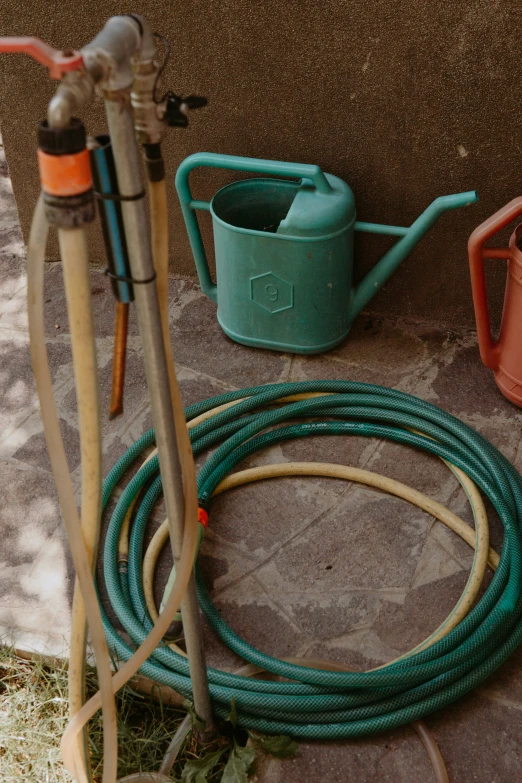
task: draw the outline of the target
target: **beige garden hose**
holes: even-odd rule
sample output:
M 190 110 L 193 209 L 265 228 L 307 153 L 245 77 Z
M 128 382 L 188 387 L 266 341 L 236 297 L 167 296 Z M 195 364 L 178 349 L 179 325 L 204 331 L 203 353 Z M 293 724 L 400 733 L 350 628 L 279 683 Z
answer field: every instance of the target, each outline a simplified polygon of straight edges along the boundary
M 163 181 L 163 188 L 159 187 L 162 183 L 155 183 L 159 186 L 151 191 L 151 200 L 154 204 L 154 212 L 157 216 L 153 230 L 153 253 L 162 318 L 163 333 L 167 358 L 167 366 L 169 377 L 179 453 L 182 471 L 185 501 L 185 534 L 174 587 L 163 612 L 152 631 L 135 653 L 113 677 L 113 686 L 116 693 L 136 672 L 160 642 L 178 609 L 190 577 L 197 544 L 198 526 L 197 517 L 198 511 L 196 478 L 192 450 L 186 426 L 184 412 L 174 367 L 168 324 L 168 238 L 166 214 L 166 200 Z M 85 722 L 89 720 L 100 705 L 100 692 L 88 701 L 69 725 L 62 740 L 62 748 L 66 765 L 71 770 L 70 742 L 79 732 Z
M 113 676 L 93 578 L 89 552 L 95 549 L 98 519 L 88 521 L 87 545 L 84 539 L 59 425 L 46 348 L 43 312 L 43 285 L 45 252 L 48 228 L 41 197 L 34 214 L 28 250 L 28 306 L 31 355 L 46 439 L 60 504 L 75 568 L 85 604 L 85 609 L 99 676 L 100 690 L 78 710 L 78 701 L 83 695 L 83 672 L 76 659 L 73 668 L 74 715 L 62 739 L 62 749 L 65 765 L 77 780 L 89 780 L 88 759 L 80 738 L 83 728 L 98 709 L 103 709 L 104 743 L 103 783 L 115 783 L 118 750 L 114 695 L 135 673 L 160 642 L 180 604 L 191 572 L 197 546 L 197 499 L 192 454 L 185 427 L 181 428 L 180 442 L 186 440 L 189 448 L 179 449 L 187 498 L 185 512 L 185 533 L 176 582 L 170 598 L 156 626 L 131 658 Z M 82 478 L 89 472 L 86 497 L 82 502 L 82 512 L 99 513 L 100 501 L 96 494 L 95 486 L 100 469 L 100 447 L 97 443 L 97 399 L 92 394 L 92 375 L 85 378 L 80 369 L 90 362 L 95 354 L 89 279 L 85 240 L 82 229 L 74 229 L 61 232 L 60 242 L 68 297 L 73 296 L 69 306 L 78 400 L 83 459 Z M 74 637 L 72 642 L 75 652 L 82 646 L 84 622 L 81 606 L 77 600 L 72 608 L 77 615 L 73 621 Z M 84 426 L 93 427 L 92 432 L 83 433 Z M 187 470 L 187 454 L 191 462 Z M 79 322 L 80 313 L 86 317 Z M 191 503 L 188 493 L 192 487 Z
M 448 634 L 467 614 L 480 589 L 487 563 L 494 569 L 498 563 L 498 555 L 489 548 L 489 530 L 487 516 L 481 496 L 473 483 L 462 471 L 448 464 L 465 490 L 472 509 L 475 521 L 475 532 L 464 521 L 436 501 L 401 483 L 375 473 L 347 466 L 317 463 L 285 463 L 277 465 L 261 466 L 229 475 L 216 489 L 215 495 L 250 482 L 276 477 L 305 475 L 337 478 L 362 483 L 395 495 L 417 506 L 438 519 L 455 532 L 475 549 L 474 559 L 468 580 L 460 599 L 446 620 L 425 640 L 398 660 L 417 652 Z M 143 586 L 147 607 L 154 621 L 158 615 L 154 602 L 153 589 L 154 572 L 157 559 L 168 538 L 168 526 L 164 521 L 154 535 L 146 551 L 143 567 Z M 177 646 L 176 651 L 183 653 Z
M 117 752 L 116 710 L 111 684 L 110 659 L 92 573 L 92 557 L 97 536 L 100 498 L 97 494 L 100 452 L 99 431 L 96 425 L 92 433 L 84 431 L 96 418 L 97 397 L 92 398 L 92 378 L 83 378 L 77 365 L 84 353 L 89 366 L 95 351 L 85 237 L 82 229 L 60 230 L 60 238 L 68 277 L 73 273 L 76 277 L 74 304 L 86 318 L 80 326 L 77 316 L 72 312 L 71 328 L 78 396 L 82 456 L 87 461 L 82 473 L 87 495 L 81 511 L 92 515 L 82 520 L 86 538 L 80 521 L 58 419 L 46 347 L 43 302 L 44 261 L 48 230 L 43 201 L 41 196 L 37 203 L 30 234 L 28 253 L 28 313 L 31 357 L 46 440 L 62 513 L 76 573 L 83 597 L 100 682 L 100 705 L 103 709 L 104 751 L 105 758 L 103 783 L 113 783 L 116 777 Z M 83 675 L 77 657 L 85 639 L 83 606 L 76 600 L 79 617 L 73 624 L 75 658 L 73 662 L 74 677 L 79 681 L 73 692 L 73 710 L 78 708 L 77 698 L 83 693 Z M 88 759 L 77 734 L 70 748 L 70 766 L 79 780 L 86 780 Z
M 77 230 L 60 230 L 58 233 L 70 330 L 81 439 L 81 526 L 91 571 L 94 572 L 98 548 L 101 511 L 102 458 L 101 448 L 102 436 L 101 431 L 98 372 L 91 298 L 90 282 L 84 233 Z M 71 716 L 78 712 L 85 700 L 85 661 L 87 637 L 87 621 L 84 602 L 79 584 L 76 578 L 73 599 L 69 674 L 69 696 Z M 80 740 L 84 744 L 80 754 L 88 760 L 87 731 Z M 87 779 L 88 770 L 84 760 L 79 771 L 80 780 Z

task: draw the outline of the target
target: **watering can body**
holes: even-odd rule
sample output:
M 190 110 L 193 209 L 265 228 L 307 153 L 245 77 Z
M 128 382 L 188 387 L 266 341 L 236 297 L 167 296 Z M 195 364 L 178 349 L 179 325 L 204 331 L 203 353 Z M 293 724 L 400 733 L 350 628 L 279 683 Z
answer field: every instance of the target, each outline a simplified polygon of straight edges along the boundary
M 218 306 L 218 320 L 225 333 L 236 342 L 274 350 L 305 354 L 320 353 L 332 349 L 345 339 L 355 317 L 373 296 L 442 211 L 476 200 L 474 192 L 443 198 L 456 201 L 440 203 L 445 199 L 437 199 L 410 228 L 356 222 L 355 198 L 348 185 L 338 177 L 323 173 L 318 166 L 255 159 L 209 153 L 197 153 L 182 161 L 176 176 L 176 184 L 202 289 Z M 394 235 L 401 238 L 356 289 L 352 286 L 354 230 Z M 188 181 L 190 172 L 199 165 L 273 175 L 269 178 L 244 179 L 227 185 L 216 193 L 210 202 L 193 200 Z M 195 213 L 198 209 L 210 211 L 213 225 L 217 285 L 212 281 Z M 293 177 L 295 181 L 271 177 Z
M 244 344 L 288 352 L 316 353 L 329 350 L 344 340 L 350 328 L 350 298 L 352 285 L 353 231 L 355 220 L 355 206 L 352 192 L 342 180 L 326 175 L 333 195 L 319 194 L 312 185 L 272 179 L 252 179 L 235 182 L 219 191 L 211 201 L 216 262 L 218 321 L 229 338 Z
M 504 248 L 485 247 L 485 243 L 514 220 L 522 216 L 522 196 L 513 200 L 478 227 L 470 237 L 468 245 L 473 297 L 480 351 L 482 360 L 486 366 L 494 371 L 495 380 L 500 390 L 506 398 L 516 405 L 522 408 L 522 250 L 522 223 L 517 226 L 511 236 L 508 247 Z M 484 260 L 504 258 L 507 262 L 507 275 L 501 324 L 498 338 L 495 342 L 491 336 L 484 271 Z

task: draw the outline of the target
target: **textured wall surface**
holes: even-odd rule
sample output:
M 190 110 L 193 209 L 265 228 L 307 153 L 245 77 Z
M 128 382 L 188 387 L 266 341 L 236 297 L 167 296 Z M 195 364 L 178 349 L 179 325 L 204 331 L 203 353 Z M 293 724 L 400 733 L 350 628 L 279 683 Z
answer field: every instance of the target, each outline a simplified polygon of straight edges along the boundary
M 517 97 L 521 79 L 517 0 L 371 0 L 296 0 L 283 3 L 278 0 L 199 0 L 137 0 L 131 5 L 93 0 L 86 5 L 68 0 L 23 4 L 4 0 L 1 17 L 2 34 L 36 34 L 56 46 L 83 46 L 111 14 L 132 11 L 143 13 L 172 42 L 173 56 L 167 75 L 168 86 L 180 93 L 196 92 L 209 96 L 210 107 L 194 115 L 189 130 L 171 130 L 165 148 L 171 183 L 178 162 L 193 151 L 204 150 L 315 163 L 347 180 L 355 191 L 360 219 L 407 225 L 437 195 L 476 188 L 481 204 L 445 216 L 404 263 L 402 268 L 373 302 L 370 309 L 469 328 L 473 323 L 465 243 L 471 230 L 487 216 L 520 192 L 520 154 L 522 134 Z M 37 123 L 43 116 L 54 86 L 41 66 L 21 56 L 0 57 L 0 119 L 24 235 L 27 231 L 38 187 L 35 153 Z M 177 203 L 171 198 L 172 271 L 179 276 L 191 276 L 194 270 Z M 232 178 L 230 174 L 199 171 L 193 177 L 195 194 L 203 199 Z M 388 240 L 365 239 L 358 244 L 358 275 L 371 265 Z M 502 262 L 491 262 L 490 282 L 492 309 L 500 311 L 505 273 Z M 101 102 L 82 114 L 92 134 L 105 130 Z M 103 264 L 103 250 L 98 229 L 93 229 L 93 262 Z

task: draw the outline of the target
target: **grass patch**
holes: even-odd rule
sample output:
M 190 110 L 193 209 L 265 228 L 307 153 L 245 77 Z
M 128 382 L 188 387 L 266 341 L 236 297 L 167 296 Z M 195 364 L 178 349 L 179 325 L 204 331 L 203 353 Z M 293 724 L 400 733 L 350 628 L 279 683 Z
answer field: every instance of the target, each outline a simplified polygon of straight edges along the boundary
M 69 783 L 73 780 L 62 764 L 59 743 L 68 721 L 67 683 L 68 675 L 66 662 L 51 666 L 38 661 L 28 660 L 18 657 L 12 649 L 0 646 L 0 780 L 4 783 Z M 152 697 L 135 693 L 128 688 L 123 688 L 117 695 L 119 754 L 118 777 L 141 771 L 157 771 L 171 738 L 187 712 L 160 703 Z M 101 780 L 103 743 L 101 713 L 97 713 L 90 723 L 91 762 L 96 783 Z M 198 757 L 199 748 L 190 735 L 171 773 L 172 780 L 179 779 L 185 762 Z M 94 693 L 97 689 L 95 671 L 88 670 L 88 693 Z
M 51 665 L 40 660 L 28 660 L 17 655 L 13 649 L 0 645 L 0 783 L 71 783 L 72 779 L 61 761 L 59 742 L 68 722 L 68 682 L 67 661 L 58 661 Z M 182 745 L 170 774 L 170 779 L 184 783 L 246 783 L 255 768 L 256 755 L 266 753 L 279 758 L 292 757 L 298 746 L 288 736 L 270 737 L 243 731 L 236 726 L 237 718 L 235 702 L 233 698 L 229 718 L 220 725 L 221 732 L 215 741 L 201 747 L 192 731 Z M 118 727 L 118 778 L 139 772 L 157 772 L 171 740 L 187 711 L 179 706 L 172 707 L 149 695 L 138 694 L 127 685 L 116 696 Z M 103 741 L 101 711 L 89 723 L 89 739 L 94 783 L 102 783 Z M 87 669 L 87 691 L 90 696 L 98 690 L 95 670 Z M 192 715 L 193 709 L 189 703 L 186 707 Z

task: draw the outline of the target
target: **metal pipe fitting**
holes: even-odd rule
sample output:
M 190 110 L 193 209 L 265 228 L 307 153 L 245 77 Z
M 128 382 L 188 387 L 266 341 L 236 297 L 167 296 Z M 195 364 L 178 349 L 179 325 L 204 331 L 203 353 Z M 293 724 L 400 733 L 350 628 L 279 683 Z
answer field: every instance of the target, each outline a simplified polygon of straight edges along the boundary
M 133 109 L 135 127 L 138 139 L 141 144 L 159 144 L 164 136 L 167 126 L 165 119 L 166 101 L 157 104 L 154 93 L 159 69 L 158 63 L 154 59 L 146 60 L 142 59 L 134 64 L 134 79 L 131 92 L 131 101 Z
M 153 33 L 148 22 L 144 17 L 132 15 L 112 16 L 97 36 L 81 50 L 85 66 L 90 73 L 98 73 L 101 68 L 103 87 L 103 91 L 116 92 L 129 89 L 133 82 L 132 58 L 139 51 L 141 59 L 153 59 L 156 52 Z
M 48 106 L 47 117 L 49 126 L 55 128 L 65 128 L 70 122 L 72 116 L 90 100 L 94 94 L 95 80 L 90 72 L 82 70 L 72 71 L 65 74 Z M 99 78 L 103 74 L 98 68 Z
M 47 119 L 51 127 L 66 127 L 74 113 L 93 97 L 95 83 L 103 81 L 104 90 L 115 91 L 128 89 L 133 83 L 132 59 L 136 52 L 144 46 L 147 56 L 154 45 L 154 38 L 149 25 L 143 17 L 136 17 L 129 15 L 110 17 L 100 33 L 81 50 L 84 68 L 66 73 L 48 107 Z
M 143 16 L 138 14 L 131 14 L 130 16 L 139 24 L 141 33 L 141 43 L 140 52 L 142 60 L 152 60 L 156 55 L 156 46 L 155 37 L 151 26 L 147 19 Z

